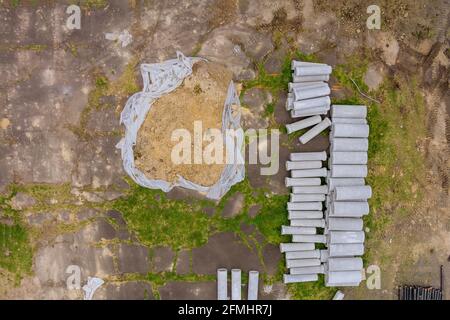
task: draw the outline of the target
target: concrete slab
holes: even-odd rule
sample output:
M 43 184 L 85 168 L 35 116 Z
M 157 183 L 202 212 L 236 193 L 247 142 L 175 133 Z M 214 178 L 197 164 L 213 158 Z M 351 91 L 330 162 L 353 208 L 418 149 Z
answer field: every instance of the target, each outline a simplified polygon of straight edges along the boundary
M 152 259 L 151 263 L 152 267 L 151 268 L 153 272 L 157 272 L 172 271 L 175 255 L 175 254 L 170 248 L 166 247 L 157 247 L 152 249 Z
M 215 281 L 211 282 L 169 282 L 164 286 L 159 289 L 160 295 L 162 300 L 215 300 L 217 297 L 217 286 Z
M 254 205 L 249 208 L 248 215 L 252 218 L 256 217 L 259 212 L 259 210 L 260 210 L 262 206 L 259 204 L 255 204 L 257 205 Z
M 226 203 L 222 212 L 222 216 L 225 218 L 231 218 L 239 214 L 242 210 L 244 206 L 244 201 L 245 199 L 243 194 L 239 192 L 238 192 L 232 196 Z
M 207 244 L 201 247 L 192 250 L 193 258 L 193 272 L 199 274 L 210 274 L 215 275 L 218 268 L 228 268 L 226 269 L 238 268 L 245 272 L 252 270 L 263 272 L 263 269 L 260 262 L 255 248 L 249 248 L 241 242 L 238 236 L 230 232 L 221 233 L 211 236 Z
M 101 286 L 95 293 L 93 299 L 96 300 L 154 300 L 154 296 L 152 290 L 151 284 L 145 282 L 131 281 L 132 282 L 116 283 L 107 283 Z
M 277 245 L 268 244 L 264 246 L 262 254 L 266 271 L 269 275 L 275 275 L 278 271 L 279 263 L 282 258 L 282 254 L 280 252 L 279 246 Z
M 187 274 L 191 273 L 191 252 L 188 250 L 185 250 L 178 252 L 178 255 L 176 265 L 176 272 L 179 274 Z
M 150 267 L 149 250 L 147 247 L 138 245 L 120 244 L 118 247 L 118 267 L 120 273 L 135 273 L 146 274 L 150 271 Z

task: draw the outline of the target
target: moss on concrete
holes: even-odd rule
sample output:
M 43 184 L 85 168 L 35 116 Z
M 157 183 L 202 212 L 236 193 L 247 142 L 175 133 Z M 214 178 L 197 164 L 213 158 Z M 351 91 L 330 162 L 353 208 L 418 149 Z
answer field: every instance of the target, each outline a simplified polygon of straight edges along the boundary
M 11 193 L 5 196 L 0 196 L 0 207 L 1 213 L 5 216 L 13 219 L 13 223 L 9 224 L 3 223 L 0 220 L 0 269 L 6 270 L 14 276 L 17 284 L 22 277 L 31 273 L 33 250 L 30 243 L 29 230 L 22 224 L 20 213 L 12 208 L 9 203 L 10 199 L 13 197 L 14 193 Z
M 92 74 L 92 82 L 93 88 L 88 95 L 88 103 L 81 113 L 79 122 L 76 126 L 72 125 L 68 128 L 82 140 L 87 140 L 101 136 L 117 136 L 121 133 L 116 131 L 107 131 L 95 132 L 87 128 L 91 115 L 95 111 L 111 108 L 115 108 L 116 106 L 109 103 L 105 103 L 102 98 L 106 97 L 113 96 L 118 104 L 123 104 L 128 97 L 139 90 L 135 72 L 138 62 L 138 58 L 132 58 L 128 64 L 125 67 L 121 75 L 116 80 L 112 81 L 102 72 L 98 70 L 94 70 Z
M 210 232 L 210 224 L 208 220 L 208 216 L 202 210 L 205 204 L 201 201 L 191 203 L 183 200 L 170 200 L 162 191 L 149 189 L 134 185 L 131 185 L 131 191 L 127 196 L 114 202 L 113 208 L 123 213 L 124 217 L 127 222 L 130 229 L 136 232 L 143 243 L 149 246 L 167 245 L 177 250 L 201 246 L 206 243 Z

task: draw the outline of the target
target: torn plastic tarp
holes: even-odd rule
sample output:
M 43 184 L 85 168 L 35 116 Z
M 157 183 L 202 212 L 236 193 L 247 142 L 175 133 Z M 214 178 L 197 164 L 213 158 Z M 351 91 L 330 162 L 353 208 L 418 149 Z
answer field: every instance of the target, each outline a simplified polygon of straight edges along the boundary
M 92 300 L 92 298 L 95 292 L 104 282 L 102 279 L 94 277 L 88 277 L 88 279 L 87 284 L 82 287 L 83 291 L 85 292 L 84 296 L 84 300 Z
M 178 186 L 198 191 L 205 194 L 209 199 L 219 199 L 235 184 L 243 180 L 245 176 L 245 169 L 243 152 L 244 148 L 244 134 L 240 124 L 240 110 L 232 110 L 232 105 L 241 106 L 233 82 L 229 85 L 222 118 L 222 129 L 226 150 L 232 150 L 232 161 L 228 161 L 218 181 L 213 185 L 208 187 L 197 184 L 178 176 L 178 180 L 174 183 L 162 180 L 150 179 L 135 166 L 133 149 L 135 145 L 139 128 L 143 123 L 153 103 L 162 96 L 171 92 L 181 85 L 184 79 L 192 74 L 192 68 L 193 64 L 204 59 L 196 57 L 185 57 L 181 52 L 177 52 L 177 58 L 154 64 L 141 64 L 141 73 L 143 80 L 143 90 L 131 96 L 128 100 L 121 114 L 120 121 L 125 127 L 125 137 L 115 146 L 121 150 L 124 170 L 139 185 L 153 189 L 160 189 L 165 192 L 170 191 L 173 187 Z M 233 129 L 235 133 L 234 141 L 231 141 L 230 136 L 226 134 L 226 129 Z

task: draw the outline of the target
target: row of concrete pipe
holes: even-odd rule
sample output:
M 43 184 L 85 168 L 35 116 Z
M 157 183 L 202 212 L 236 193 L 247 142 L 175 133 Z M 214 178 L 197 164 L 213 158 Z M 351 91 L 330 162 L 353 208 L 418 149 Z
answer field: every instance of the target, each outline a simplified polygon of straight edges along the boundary
M 327 82 L 332 71 L 331 66 L 319 63 L 303 62 L 294 60 L 291 64 L 291 68 L 293 72 L 293 82 L 289 83 L 288 88 L 289 91 L 286 103 L 286 108 L 291 114 L 291 118 L 307 117 L 299 121 L 286 125 L 287 132 L 290 133 L 311 127 L 311 128 L 298 138 L 302 144 L 305 144 L 326 129 L 331 125 L 330 119 L 326 117 L 322 119 L 321 115 L 326 115 L 330 109 L 331 101 L 329 96 L 330 92 L 330 88 Z M 315 164 L 302 164 L 314 166 Z
M 289 84 L 289 94 L 286 106 L 293 117 L 307 117 L 299 121 L 285 125 L 288 133 L 315 126 L 299 138 L 301 143 L 306 143 L 330 126 L 330 156 L 325 152 L 305 152 L 291 153 L 285 169 L 291 173 L 285 180 L 286 187 L 290 187 L 292 191 L 287 207 L 290 225 L 281 227 L 281 234 L 292 236 L 292 243 L 280 243 L 280 251 L 285 254 L 286 266 L 290 271 L 284 275 L 284 283 L 291 283 L 317 281 L 320 274 L 325 274 L 325 286 L 358 286 L 362 279 L 363 264 L 361 256 L 364 252 L 365 234 L 363 230 L 363 217 L 369 213 L 368 199 L 373 195 L 370 186 L 364 185 L 367 174 L 367 159 L 369 128 L 366 118 L 368 109 L 364 106 L 344 105 L 332 105 L 328 96 L 330 88 L 323 82 L 328 80 L 332 68 L 324 64 L 312 64 L 293 60 L 292 64 L 294 83 Z M 319 115 L 328 113 L 331 104 L 331 119 L 323 118 Z M 316 249 L 316 242 L 325 245 L 326 249 Z M 322 165 L 324 161 L 328 161 L 328 169 Z
M 288 216 L 290 222 L 290 226 L 282 226 L 281 231 L 282 235 L 288 235 L 292 236 L 292 243 L 281 243 L 280 248 L 281 252 L 285 254 L 286 266 L 289 270 L 289 273 L 284 274 L 284 283 L 291 283 L 317 281 L 319 274 L 324 274 L 325 270 L 323 262 L 327 259 L 327 251 L 316 249 L 316 243 L 326 243 L 326 236 L 322 230 L 326 227 L 323 210 L 323 205 L 328 194 L 328 186 L 321 183 L 327 176 L 327 168 L 323 166 L 323 162 L 327 160 L 327 155 L 325 151 L 321 152 L 305 152 L 291 153 L 289 159 L 286 164 L 286 168 L 290 173 L 290 177 L 286 177 L 286 186 L 291 188 L 290 200 L 287 204 Z
M 365 234 L 363 228 L 363 217 L 369 213 L 368 199 L 372 196 L 372 188 L 364 183 L 367 173 L 369 127 L 366 119 L 368 107 L 359 105 L 331 105 L 331 112 L 332 125 L 329 136 L 330 142 L 330 151 L 327 176 L 328 193 L 326 197 L 325 208 L 325 232 L 327 236 L 328 259 L 324 264 L 325 286 L 358 286 L 362 280 L 363 261 L 361 257 L 364 253 L 364 246 Z
M 228 270 L 224 268 L 217 269 L 217 300 L 229 300 L 228 293 Z M 241 269 L 231 269 L 231 300 L 242 300 L 241 292 L 242 294 Z M 247 300 L 258 300 L 259 276 L 259 272 L 254 270 L 249 271 L 248 280 L 248 285 Z

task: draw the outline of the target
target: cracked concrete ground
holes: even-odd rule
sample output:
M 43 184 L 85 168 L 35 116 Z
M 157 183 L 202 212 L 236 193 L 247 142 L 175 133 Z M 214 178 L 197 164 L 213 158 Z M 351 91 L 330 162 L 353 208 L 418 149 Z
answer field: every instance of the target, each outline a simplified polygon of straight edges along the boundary
M 449 58 L 448 39 L 441 39 L 448 29 L 448 8 L 443 0 L 421 11 L 417 9 L 424 1 L 398 1 L 387 12 L 386 20 L 390 27 L 379 32 L 365 30 L 366 6 L 355 2 L 336 2 L 336 10 L 327 9 L 325 1 L 297 0 L 269 1 L 226 0 L 140 1 L 127 2 L 115 0 L 100 8 L 82 7 L 81 31 L 66 28 L 66 4 L 53 2 L 41 5 L 0 5 L 0 74 L 0 192 L 6 196 L 12 186 L 52 186 L 42 200 L 34 194 L 20 191 L 11 199 L 11 207 L 29 231 L 33 253 L 31 270 L 17 284 L 11 272 L 0 268 L 0 299 L 82 299 L 82 290 L 67 288 L 67 266 L 75 265 L 81 268 L 81 287 L 91 276 L 101 277 L 107 282 L 95 293 L 94 299 L 215 299 L 214 275 L 218 267 L 258 270 L 268 276 L 276 277 L 281 257 L 276 244 L 270 244 L 261 232 L 243 222 L 236 232 L 210 231 L 208 242 L 197 247 L 177 250 L 168 246 L 148 246 L 132 229 L 121 212 L 111 209 L 108 204 L 126 195 L 130 188 L 126 182 L 120 154 L 115 147 L 122 134 L 118 116 L 135 85 L 141 87 L 138 64 L 155 62 L 174 57 L 177 49 L 188 55 L 198 55 L 223 64 L 231 71 L 236 82 L 257 79 L 261 63 L 269 74 L 280 74 L 287 51 L 298 49 L 332 65 L 346 62 L 348 57 L 356 52 L 372 51 L 373 55 L 365 79 L 369 89 L 379 88 L 384 77 L 402 73 L 414 73 L 425 64 L 424 79 L 430 114 L 439 122 L 429 135 L 426 153 L 430 164 L 430 186 L 436 186 L 433 207 L 423 207 L 421 221 L 433 235 L 426 244 L 418 245 L 428 234 L 424 231 L 411 241 L 416 260 L 404 266 L 397 258 L 386 263 L 382 290 L 347 290 L 350 298 L 392 298 L 394 285 L 410 279 L 428 280 L 436 284 L 435 267 L 443 263 L 448 271 L 448 169 L 448 72 Z M 267 88 L 255 87 L 243 93 L 243 128 L 277 128 L 290 119 L 284 108 L 286 92 L 275 93 Z M 282 134 L 280 141 L 280 170 L 276 176 L 260 176 L 260 165 L 247 165 L 247 174 L 251 188 L 265 190 L 266 194 L 286 195 L 284 162 L 291 150 L 312 151 L 324 150 L 328 145 L 328 137 L 320 135 L 304 146 Z M 254 203 L 247 211 L 245 194 L 237 192 L 227 200 L 221 213 L 223 219 L 239 219 L 243 214 L 255 219 L 261 214 L 262 206 Z M 291 296 L 279 281 L 260 283 L 261 299 L 285 299 Z M 132 43 L 125 47 L 104 38 L 107 32 L 120 32 L 127 29 L 133 37 Z M 195 202 L 202 197 L 177 187 L 168 194 L 169 199 Z M 345 97 L 345 90 L 332 81 L 332 98 Z M 202 207 L 204 215 L 212 219 L 216 216 L 216 207 Z M 0 224 L 15 224 L 0 207 Z M 414 230 L 412 221 L 400 221 L 405 230 Z M 272 115 L 266 113 L 266 106 L 272 103 L 276 106 Z M 108 79 L 107 90 L 99 85 L 99 78 Z M 419 25 L 429 26 L 429 34 L 422 30 Z M 410 6 L 408 12 L 402 4 Z

